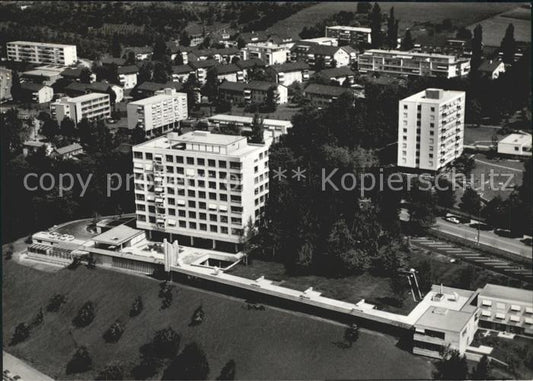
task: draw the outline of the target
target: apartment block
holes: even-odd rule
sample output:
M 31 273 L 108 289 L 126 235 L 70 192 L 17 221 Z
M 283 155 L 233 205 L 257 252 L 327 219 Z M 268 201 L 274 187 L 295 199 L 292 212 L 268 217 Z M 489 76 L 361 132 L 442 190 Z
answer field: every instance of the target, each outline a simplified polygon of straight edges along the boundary
M 309 79 L 309 65 L 304 62 L 289 62 L 284 64 L 274 65 L 267 67 L 266 72 L 270 80 L 277 83 L 281 84 L 285 86 L 289 86 L 296 81 L 301 83 Z
M 478 290 L 478 306 L 481 311 L 479 326 L 482 328 L 490 329 L 518 334 L 533 336 L 533 291 L 491 284 L 486 284 L 483 288 Z
M 9 69 L 2 67 L 0 67 L 0 102 L 3 102 L 5 100 L 11 100 L 12 98 L 11 94 L 12 78 L 12 71 Z
M 450 78 L 464 76 L 468 74 L 470 70 L 470 58 L 461 58 L 454 55 L 449 55 L 408 51 L 388 50 L 372 49 L 366 51 L 358 57 L 358 68 L 361 73 L 373 72 L 407 76 L 426 76 Z
M 402 167 L 433 171 L 437 171 L 459 157 L 463 153 L 465 106 L 465 91 L 453 91 L 438 89 L 427 89 L 418 93 L 403 99 L 399 101 L 398 145 L 397 166 Z
M 64 97 L 51 104 L 50 107 L 51 115 L 56 118 L 59 122 L 68 117 L 76 123 L 78 123 L 84 118 L 91 120 L 105 118 L 109 118 L 111 114 L 110 94 L 96 93 L 87 94 L 72 98 L 68 97 Z
M 52 64 L 65 66 L 74 65 L 77 61 L 77 51 L 75 45 L 56 44 L 39 42 L 19 41 L 14 41 L 6 43 L 7 56 L 9 60 L 18 61 L 23 61 L 36 64 Z
M 133 129 L 139 126 L 144 129 L 147 136 L 156 136 L 174 129 L 179 126 L 179 121 L 187 119 L 188 115 L 187 104 L 187 94 L 178 92 L 173 89 L 168 88 L 157 92 L 154 96 L 131 102 L 127 106 L 128 128 Z
M 234 125 L 240 127 L 244 131 L 248 132 L 252 130 L 253 122 L 253 117 L 233 115 L 222 114 L 219 114 L 208 117 L 208 121 L 220 127 L 226 127 L 224 126 Z M 286 120 L 272 119 L 262 119 L 262 123 L 265 130 L 274 131 L 280 134 L 287 134 L 289 129 L 293 127 L 291 121 Z
M 344 26 L 327 26 L 325 31 L 326 37 L 330 37 L 338 39 L 339 45 L 349 45 L 356 46 L 363 45 L 363 46 L 371 43 L 371 28 L 362 27 Z
M 246 47 L 241 50 L 242 59 L 247 60 L 256 58 L 260 59 L 267 65 L 282 64 L 286 62 L 290 57 L 290 50 L 285 46 L 281 46 L 277 44 L 269 42 L 260 42 L 256 43 L 250 43 L 246 45 Z
M 137 85 L 138 66 L 134 65 L 119 67 L 117 70 L 118 75 L 121 86 L 125 89 L 131 89 Z
M 262 217 L 268 193 L 269 170 L 268 165 L 268 145 L 248 143 L 246 137 L 229 135 L 213 134 L 205 131 L 194 131 L 181 135 L 170 133 L 133 147 L 133 156 L 137 221 L 137 227 L 147 230 L 150 237 L 154 234 L 195 246 L 224 249 L 235 252 L 249 221 L 253 223 Z
M 254 103 L 261 103 L 265 102 L 268 96 L 268 92 L 273 88 L 275 100 L 277 104 L 283 104 L 288 102 L 288 89 L 286 86 L 272 82 L 258 81 L 254 81 L 247 83 L 225 81 L 219 87 L 219 97 L 224 100 L 237 104 Z
M 476 293 L 473 291 L 433 285 L 431 290 L 409 315 L 418 317 L 414 325 L 413 342 L 413 353 L 435 358 L 441 358 L 441 353 L 447 348 L 456 350 L 463 355 L 472 341 L 477 330 L 479 321 L 479 312 L 475 302 Z

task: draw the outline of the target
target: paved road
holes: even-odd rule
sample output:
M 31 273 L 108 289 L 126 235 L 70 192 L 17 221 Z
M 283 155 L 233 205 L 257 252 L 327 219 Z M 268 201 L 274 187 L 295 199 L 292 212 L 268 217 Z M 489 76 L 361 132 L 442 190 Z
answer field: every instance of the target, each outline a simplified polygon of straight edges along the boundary
M 17 375 L 21 377 L 22 381 L 53 381 L 53 379 L 46 375 L 40 372 L 28 364 L 21 360 L 4 351 L 3 352 L 3 370 L 9 370 L 12 378 Z
M 432 251 L 486 268 L 521 280 L 533 282 L 533 270 L 529 267 L 522 266 L 493 256 L 470 249 L 461 247 L 441 240 L 424 237 L 413 237 L 410 241 L 413 246 Z
M 524 244 L 518 239 L 508 238 L 499 236 L 491 231 L 479 231 L 479 241 L 480 243 L 513 253 L 526 258 L 532 259 L 532 248 Z M 477 229 L 476 229 L 464 224 L 454 224 L 437 217 L 436 225 L 432 228 L 443 232 L 467 239 L 473 242 L 476 242 L 478 233 Z

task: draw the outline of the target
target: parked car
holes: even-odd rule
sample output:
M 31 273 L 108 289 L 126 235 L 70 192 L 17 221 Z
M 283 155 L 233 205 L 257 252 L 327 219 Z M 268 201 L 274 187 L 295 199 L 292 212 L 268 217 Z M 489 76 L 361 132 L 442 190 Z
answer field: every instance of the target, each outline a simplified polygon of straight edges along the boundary
M 533 246 L 532 238 L 524 238 L 526 239 L 522 239 L 521 242 L 528 246 Z
M 455 217 L 446 217 L 445 220 L 451 223 L 458 224 L 460 223 L 459 219 Z

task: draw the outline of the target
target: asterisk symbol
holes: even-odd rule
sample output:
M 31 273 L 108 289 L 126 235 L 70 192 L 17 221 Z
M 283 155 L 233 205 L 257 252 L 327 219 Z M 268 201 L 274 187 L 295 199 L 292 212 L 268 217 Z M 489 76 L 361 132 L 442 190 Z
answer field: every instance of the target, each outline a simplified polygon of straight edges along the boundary
M 279 181 L 286 178 L 287 176 L 284 174 L 288 171 L 279 167 L 278 166 L 278 170 L 274 169 L 274 173 L 273 178 L 278 180 Z
M 298 166 L 297 170 L 292 170 L 293 173 L 292 178 L 296 178 L 297 181 L 299 181 L 306 178 L 307 177 L 303 174 L 306 172 L 306 169 L 302 169 L 299 167 Z

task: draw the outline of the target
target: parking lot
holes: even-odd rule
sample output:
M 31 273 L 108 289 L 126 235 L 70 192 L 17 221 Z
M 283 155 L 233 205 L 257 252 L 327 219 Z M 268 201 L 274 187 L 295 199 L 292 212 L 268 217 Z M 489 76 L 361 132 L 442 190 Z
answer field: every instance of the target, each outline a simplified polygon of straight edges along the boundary
M 500 273 L 525 281 L 533 282 L 533 270 L 524 266 L 519 265 L 505 259 L 501 259 L 484 253 L 478 252 L 472 249 L 465 248 L 437 239 L 425 237 L 412 237 L 411 244 L 422 249 L 433 251 L 451 257 L 451 261 L 462 260 L 488 269 Z

